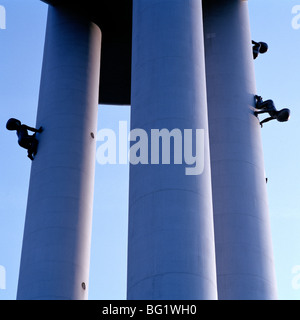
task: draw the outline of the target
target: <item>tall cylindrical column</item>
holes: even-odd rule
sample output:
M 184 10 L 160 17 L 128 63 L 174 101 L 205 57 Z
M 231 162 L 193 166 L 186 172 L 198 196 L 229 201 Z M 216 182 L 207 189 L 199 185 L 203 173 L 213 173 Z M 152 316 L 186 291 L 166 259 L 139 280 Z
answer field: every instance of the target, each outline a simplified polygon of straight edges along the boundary
M 45 131 L 41 134 L 37 156 L 32 165 L 21 262 L 17 299 L 86 299 L 88 290 L 92 212 L 96 140 L 98 99 L 100 63 L 101 31 L 96 25 L 70 12 L 49 6 L 49 10 L 37 121 L 37 127 L 43 126 Z
M 132 69 L 132 129 L 141 129 L 148 134 L 136 139 L 141 147 L 138 154 L 142 163 L 131 165 L 130 170 L 129 223 L 128 264 L 128 299 L 217 299 L 213 223 L 207 115 L 205 73 L 202 15 L 201 0 L 178 0 L 164 1 L 133 0 L 133 46 Z M 155 143 L 151 136 L 151 129 L 167 129 L 170 135 L 174 135 L 174 145 L 186 138 L 184 149 L 192 144 L 185 135 L 184 129 L 192 129 L 195 139 L 197 129 L 204 129 L 204 139 L 197 142 L 204 158 L 204 170 L 194 170 L 194 175 L 187 175 L 185 161 L 180 165 L 180 151 L 172 152 L 174 146 L 171 142 L 171 164 L 163 164 L 164 156 L 158 160 L 157 154 L 153 154 Z M 135 136 L 142 130 L 133 132 Z M 151 146 L 142 147 L 148 142 Z M 194 156 L 196 143 L 194 139 Z M 162 153 L 166 151 L 162 145 Z
M 218 288 L 219 299 L 275 299 L 276 295 L 274 269 L 267 198 L 266 183 L 264 172 L 264 162 L 259 122 L 253 112 L 256 90 L 248 10 L 248 2 L 243 0 L 203 0 L 207 83 L 211 157 L 215 232 Z M 262 59 L 268 59 L 265 55 Z

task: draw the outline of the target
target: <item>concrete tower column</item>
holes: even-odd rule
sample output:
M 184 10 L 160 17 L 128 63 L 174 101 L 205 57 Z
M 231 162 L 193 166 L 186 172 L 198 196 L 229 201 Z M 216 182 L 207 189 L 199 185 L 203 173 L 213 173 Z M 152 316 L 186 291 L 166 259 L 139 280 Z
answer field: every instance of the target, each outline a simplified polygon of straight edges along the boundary
M 208 100 L 213 196 L 218 289 L 219 299 L 276 299 L 276 290 L 270 228 L 263 154 L 259 120 L 253 115 L 254 97 L 256 90 L 248 8 L 248 2 L 243 0 L 203 0 Z M 267 56 L 262 56 L 261 59 L 267 59 Z
M 101 32 L 96 25 L 62 9 L 49 6 L 47 28 L 37 121 L 37 127 L 44 126 L 44 131 L 39 138 L 40 142 L 37 156 L 32 165 L 21 262 L 17 299 L 86 299 L 88 290 L 92 212 L 95 158 L 100 64 Z
M 128 299 L 217 299 L 212 205 L 206 95 L 202 10 L 201 0 L 178 0 L 164 1 L 133 0 L 133 46 L 132 69 L 132 113 L 131 124 L 133 129 L 141 128 L 148 133 L 149 148 L 140 149 L 143 164 L 130 165 L 129 224 L 128 263 Z M 193 129 L 193 155 L 195 155 L 196 144 L 196 129 L 204 129 L 204 140 L 197 141 L 198 146 L 204 159 L 204 170 L 200 169 L 200 174 L 186 175 L 186 165 L 184 159 L 182 164 L 174 164 L 174 156 L 181 156 L 180 151 L 173 152 L 172 142 L 170 164 L 162 164 L 162 158 L 157 165 L 153 138 L 151 136 L 151 129 L 166 129 L 176 136 L 173 140 L 180 139 L 180 133 L 171 130 L 179 128 L 183 142 L 186 129 Z M 148 139 L 142 136 L 136 140 L 142 145 Z M 191 139 L 186 139 L 184 147 L 188 146 Z M 145 155 L 149 151 L 148 162 Z M 177 157 L 176 163 L 180 162 Z M 138 135 L 138 131 L 133 132 Z

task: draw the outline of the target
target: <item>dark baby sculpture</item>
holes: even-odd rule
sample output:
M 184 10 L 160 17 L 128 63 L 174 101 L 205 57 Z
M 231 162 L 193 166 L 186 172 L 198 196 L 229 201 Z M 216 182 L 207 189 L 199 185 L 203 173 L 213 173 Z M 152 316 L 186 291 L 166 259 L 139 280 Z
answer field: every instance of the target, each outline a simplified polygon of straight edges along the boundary
M 37 152 L 38 142 L 36 138 L 36 133 L 41 133 L 43 130 L 42 126 L 38 129 L 33 128 L 21 123 L 19 120 L 12 118 L 7 121 L 6 128 L 11 131 L 12 131 L 16 130 L 18 138 L 18 144 L 23 148 L 27 149 L 28 153 L 28 157 L 32 160 L 34 160 L 34 158 Z M 34 134 L 29 136 L 28 131 L 28 130 L 34 132 Z

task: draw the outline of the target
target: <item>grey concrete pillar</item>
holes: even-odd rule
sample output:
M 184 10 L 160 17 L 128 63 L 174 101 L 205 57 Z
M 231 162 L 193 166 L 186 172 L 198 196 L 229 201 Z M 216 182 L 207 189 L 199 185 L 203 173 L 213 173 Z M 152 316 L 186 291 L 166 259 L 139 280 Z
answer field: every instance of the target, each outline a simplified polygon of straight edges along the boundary
M 130 167 L 129 231 L 128 256 L 128 299 L 217 299 L 216 281 L 210 164 L 207 115 L 202 10 L 201 0 L 150 1 L 146 0 L 133 0 L 133 47 L 132 70 L 132 129 L 141 128 L 147 132 L 149 141 L 148 157 L 143 153 L 143 162 L 149 164 L 135 164 Z M 151 137 L 151 129 L 166 129 L 170 132 L 175 129 L 184 136 L 184 129 L 192 129 L 195 140 L 196 129 L 204 129 L 204 140 L 198 141 L 204 158 L 204 169 L 195 175 L 186 175 L 186 163 L 174 164 L 174 157 L 181 156 L 180 151 L 172 152 L 173 148 L 171 143 L 171 164 L 161 164 L 164 160 L 160 158 L 159 165 L 153 150 L 153 141 Z M 145 137 L 140 137 L 140 143 L 145 142 Z M 183 146 L 188 147 L 188 140 Z M 194 155 L 196 145 L 194 139 Z M 181 162 L 176 158 L 175 163 Z
M 37 121 L 37 127 L 44 126 L 44 131 L 40 136 L 40 143 L 36 159 L 32 163 L 20 272 L 17 299 L 86 299 L 88 290 L 92 212 L 95 158 L 98 102 L 100 64 L 101 32 L 97 26 L 69 12 L 49 6 L 49 10 Z
M 212 176 L 216 253 L 219 299 L 276 299 L 276 288 L 272 248 L 262 145 L 259 121 L 253 114 L 254 98 L 256 91 L 248 9 L 248 2 L 240 0 L 203 0 L 207 80 Z M 260 58 L 267 59 L 267 55 Z

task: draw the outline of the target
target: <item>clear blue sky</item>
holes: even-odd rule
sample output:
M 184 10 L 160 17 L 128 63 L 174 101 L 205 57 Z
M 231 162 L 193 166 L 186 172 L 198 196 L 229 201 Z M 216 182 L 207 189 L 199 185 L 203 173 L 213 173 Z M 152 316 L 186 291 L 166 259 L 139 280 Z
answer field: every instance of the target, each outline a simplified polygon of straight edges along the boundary
M 300 30 L 292 29 L 292 8 L 296 5 L 300 5 L 300 0 L 249 0 L 252 35 L 253 40 L 268 42 L 270 51 L 255 61 L 258 94 L 274 100 L 278 108 L 289 107 L 292 111 L 292 116 L 289 122 L 284 124 L 273 122 L 266 124 L 262 130 L 266 172 L 269 179 L 268 188 L 270 213 L 279 299 L 300 299 L 300 283 L 292 272 L 293 268 L 300 265 L 300 179 L 300 149 L 299 145 L 300 131 L 299 77 L 300 71 Z M 1 106 L 0 123 L 0 140 L 2 148 L 2 155 L 0 159 L 0 198 L 1 202 L 0 221 L 0 264 L 6 268 L 6 290 L 0 290 L 0 299 L 15 299 L 16 293 L 30 171 L 30 162 L 26 155 L 26 151 L 18 147 L 15 134 L 8 132 L 5 128 L 6 121 L 11 117 L 19 118 L 28 125 L 35 125 L 47 11 L 47 5 L 37 0 L 0 0 L 0 4 L 6 8 L 6 30 L 0 30 L 0 102 Z M 127 216 L 128 194 L 128 165 L 111 165 L 101 166 L 97 163 L 93 225 L 90 282 L 90 299 L 125 299 L 126 293 Z M 130 107 L 99 106 L 99 114 L 98 129 L 105 128 L 117 129 L 119 120 L 130 120 Z

